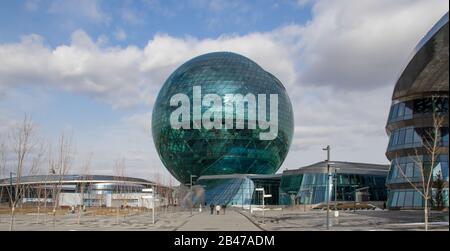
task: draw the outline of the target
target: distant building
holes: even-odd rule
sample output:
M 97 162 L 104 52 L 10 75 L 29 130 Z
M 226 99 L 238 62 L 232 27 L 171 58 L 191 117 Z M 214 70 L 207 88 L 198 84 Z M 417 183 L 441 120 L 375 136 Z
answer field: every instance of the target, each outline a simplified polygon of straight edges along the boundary
M 38 203 L 57 203 L 57 205 L 62 207 L 83 205 L 87 207 L 153 207 L 153 200 L 149 199 L 149 195 L 148 189 L 153 188 L 159 203 L 155 205 L 174 204 L 173 189 L 155 184 L 156 183 L 143 179 L 137 178 L 102 175 L 37 175 L 35 176 L 25 176 L 20 178 L 19 187 L 25 191 L 21 197 L 20 204 L 32 206 Z M 8 191 L 11 191 L 14 196 L 14 190 L 17 186 L 15 177 L 0 180 L 0 184 L 1 202 L 8 203 L 9 199 Z
M 430 151 L 425 151 L 424 142 L 429 142 L 434 128 L 434 117 L 445 120 L 439 129 L 439 141 L 440 151 L 436 153 L 435 165 L 433 166 L 434 180 L 440 175 L 444 183 L 442 191 L 444 205 L 448 208 L 448 146 L 449 142 L 448 111 L 449 105 L 448 101 L 449 89 L 449 35 L 448 12 L 428 33 L 419 43 L 413 52 L 411 59 L 397 81 L 392 98 L 392 103 L 386 128 L 387 132 L 390 137 L 386 155 L 391 162 L 390 172 L 387 181 L 389 192 L 387 207 L 392 208 L 405 208 L 418 209 L 423 208 L 423 199 L 419 192 L 412 188 L 408 180 L 418 187 L 422 187 L 420 170 L 419 166 L 431 166 L 431 161 Z M 431 199 L 431 205 L 437 202 Z M 434 188 L 433 195 L 437 192 Z

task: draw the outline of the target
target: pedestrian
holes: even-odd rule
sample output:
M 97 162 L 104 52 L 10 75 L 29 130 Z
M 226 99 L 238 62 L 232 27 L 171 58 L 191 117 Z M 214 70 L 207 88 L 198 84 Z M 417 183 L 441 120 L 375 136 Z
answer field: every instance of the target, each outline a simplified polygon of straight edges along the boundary
M 223 206 L 222 205 L 224 215 L 225 215 L 226 205 L 225 203 Z
M 220 213 L 221 207 L 222 206 L 218 205 L 216 207 L 216 214 L 219 215 Z
M 387 209 L 386 208 L 386 202 L 383 202 L 383 210 Z
M 211 215 L 213 215 L 214 211 L 214 204 L 210 204 Z

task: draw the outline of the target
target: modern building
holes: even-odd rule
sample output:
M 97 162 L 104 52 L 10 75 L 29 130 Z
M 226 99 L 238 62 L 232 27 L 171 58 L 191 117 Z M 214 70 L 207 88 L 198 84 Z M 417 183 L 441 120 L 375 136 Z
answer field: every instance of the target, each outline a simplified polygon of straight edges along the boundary
M 278 205 L 278 196 L 281 177 L 281 174 L 262 175 L 252 174 L 234 174 L 230 175 L 223 175 L 201 176 L 196 182 L 196 186 L 201 186 L 204 190 L 203 202 L 207 204 L 239 206 L 260 205 L 262 204 L 263 194 L 255 190 L 255 188 L 263 188 L 265 193 L 271 195 L 271 197 L 265 199 L 265 204 L 270 205 Z
M 449 34 L 448 13 L 437 22 L 437 23 L 416 46 L 409 62 L 399 77 L 393 92 L 392 102 L 386 128 L 389 137 L 389 143 L 386 154 L 387 158 L 391 161 L 391 166 L 387 181 L 389 195 L 387 204 L 389 208 L 409 208 L 418 209 L 423 208 L 424 200 L 418 191 L 414 189 L 410 182 L 420 189 L 422 188 L 422 170 L 433 171 L 433 181 L 442 180 L 441 187 L 433 188 L 433 198 L 430 202 L 433 206 L 439 202 L 434 199 L 436 194 L 442 195 L 442 201 L 448 208 L 448 135 L 449 131 L 448 122 L 449 68 Z M 433 139 L 436 131 L 438 140 Z
M 287 154 L 293 137 L 293 113 L 292 106 L 285 88 L 277 78 L 246 57 L 230 52 L 217 52 L 202 55 L 188 61 L 171 74 L 162 87 L 155 103 L 152 115 L 152 134 L 157 151 L 164 165 L 177 180 L 186 185 L 190 183 L 192 179 L 207 175 L 257 174 L 273 174 L 279 169 Z M 182 117 L 175 117 L 176 120 L 187 120 L 182 128 L 173 128 L 171 122 L 172 113 L 182 108 Z M 275 120 L 277 128 L 273 128 L 275 132 L 263 126 L 262 122 Z M 215 127 L 211 129 L 206 129 L 205 122 L 211 122 L 210 114 L 214 114 Z M 207 96 L 217 98 L 218 102 L 212 106 L 203 99 Z M 261 140 L 261 134 L 274 134 L 270 140 Z M 278 104 L 278 110 L 271 106 L 277 100 L 272 100 L 272 95 L 277 96 Z M 252 100 L 258 101 L 258 105 L 254 106 L 250 105 Z M 185 105 L 182 101 L 189 105 L 188 109 L 179 106 L 179 104 Z M 194 92 L 197 90 L 201 92 L 197 97 Z M 242 105 L 243 110 L 238 109 L 238 105 Z
M 385 182 L 389 169 L 389 165 L 384 165 L 361 163 L 334 161 L 330 161 L 330 165 L 329 174 L 326 160 L 294 170 L 287 170 L 283 172 L 281 180 L 279 196 L 280 204 L 317 204 L 326 202 L 328 193 L 329 201 L 338 201 L 342 202 L 349 201 L 386 201 L 386 195 Z M 327 194 L 327 186 L 329 190 Z
M 285 170 L 282 174 L 262 175 L 243 174 L 202 176 L 195 183 L 197 192 L 200 187 L 204 189 L 203 194 L 198 192 L 195 194 L 203 196 L 194 197 L 201 203 L 237 206 L 262 205 L 263 194 L 254 188 L 264 188 L 264 193 L 271 195 L 263 201 L 267 205 L 290 205 L 301 204 L 305 205 L 326 203 L 327 187 L 327 177 L 330 177 L 329 195 L 330 201 L 347 202 L 355 202 L 372 201 L 385 202 L 387 197 L 385 183 L 389 169 L 389 165 L 383 165 L 334 161 L 330 161 L 330 176 L 327 172 L 327 163 L 323 161 L 293 170 Z
M 15 190 L 20 188 L 20 204 L 25 205 L 34 205 L 38 203 L 47 203 L 51 204 L 55 203 L 59 206 L 74 206 L 83 205 L 89 207 L 153 207 L 153 200 L 149 199 L 149 195 L 156 194 L 160 205 L 174 203 L 173 190 L 144 179 L 137 178 L 102 175 L 38 175 L 34 176 L 27 176 L 21 177 L 18 183 L 16 177 L 1 179 L 0 184 L 1 202 L 8 203 L 10 199 L 9 192 L 15 196 Z M 149 194 L 148 189 L 152 189 L 152 194 Z

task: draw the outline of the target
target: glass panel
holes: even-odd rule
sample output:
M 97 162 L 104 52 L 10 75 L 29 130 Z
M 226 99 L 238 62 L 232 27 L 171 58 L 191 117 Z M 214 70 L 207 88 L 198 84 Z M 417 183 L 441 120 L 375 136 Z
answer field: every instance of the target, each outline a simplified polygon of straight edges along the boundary
M 410 117 L 408 115 L 411 115 L 413 111 L 412 106 L 413 105 L 412 102 L 407 102 L 405 106 L 405 117 L 408 117 L 406 116 Z
M 399 145 L 403 145 L 405 141 L 405 132 L 407 132 L 403 129 L 401 130 L 400 131 L 399 136 L 397 144 Z
M 397 204 L 399 192 L 395 191 L 392 193 L 394 193 L 391 205 L 394 207 L 398 206 L 398 204 Z
M 408 128 L 406 131 L 405 138 L 405 144 L 409 144 L 413 142 L 413 130 L 412 128 Z
M 398 201 L 397 204 L 398 206 L 402 206 L 404 205 L 405 193 L 404 191 L 399 191 Z
M 412 163 L 408 163 L 406 166 L 406 171 L 405 175 L 408 177 L 413 177 L 414 173 L 414 164 Z
M 416 190 L 414 193 L 414 207 L 422 207 L 423 205 L 423 200 L 420 194 L 420 192 L 419 194 Z
M 393 110 L 393 114 L 392 118 L 394 119 L 397 118 L 398 111 L 399 105 L 397 104 L 395 104 Z
M 404 113 L 405 104 L 403 103 L 398 104 L 399 108 L 398 107 L 398 112 L 397 117 L 403 117 Z
M 413 205 L 413 193 L 412 191 L 408 191 L 407 193 L 406 191 L 405 200 L 404 206 L 407 207 L 412 207 Z

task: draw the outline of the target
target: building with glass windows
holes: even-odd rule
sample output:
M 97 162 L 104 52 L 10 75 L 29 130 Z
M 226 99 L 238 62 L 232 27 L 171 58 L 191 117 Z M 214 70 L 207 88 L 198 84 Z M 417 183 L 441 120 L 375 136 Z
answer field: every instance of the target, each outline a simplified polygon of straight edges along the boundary
M 209 204 L 215 204 L 247 207 L 250 205 L 261 205 L 263 193 L 254 188 L 264 188 L 264 193 L 272 196 L 265 199 L 265 205 L 319 204 L 326 201 L 327 176 L 327 166 L 326 162 L 320 162 L 294 170 L 286 170 L 281 174 L 264 175 L 244 174 L 224 175 L 202 176 L 195 182 L 196 186 L 203 188 L 203 195 L 197 197 L 198 202 Z M 330 201 L 348 202 L 359 201 L 387 201 L 385 182 L 389 169 L 389 165 L 381 165 L 361 163 L 332 161 L 330 164 L 330 181 L 329 190 Z
M 423 208 L 424 201 L 420 193 L 411 186 L 408 180 L 421 189 L 423 177 L 421 170 L 428 171 L 433 171 L 433 183 L 440 181 L 439 185 L 433 184 L 433 199 L 429 201 L 434 207 L 441 203 L 448 208 L 448 148 L 449 140 L 448 136 L 449 130 L 448 124 L 449 64 L 449 35 L 448 12 L 426 35 L 418 44 L 414 50 L 409 62 L 399 78 L 394 89 L 391 106 L 386 128 L 389 138 L 389 142 L 386 155 L 391 162 L 390 171 L 387 179 L 388 193 L 388 208 L 405 208 L 418 209 Z M 440 199 L 436 199 L 436 195 L 440 195 Z
M 230 52 L 217 52 L 199 56 L 185 63 L 169 76 L 159 93 L 155 103 L 152 115 L 152 134 L 157 151 L 164 165 L 177 180 L 184 184 L 189 184 L 192 178 L 197 179 L 201 176 L 216 175 L 247 174 L 273 174 L 279 169 L 287 154 L 293 137 L 293 112 L 291 103 L 285 88 L 277 78 L 246 57 Z M 260 135 L 268 130 L 258 126 L 254 129 L 250 129 L 250 125 L 260 124 L 263 119 L 259 119 L 260 115 L 258 110 L 258 120 L 255 115 L 245 111 L 237 111 L 236 101 L 226 97 L 227 94 L 242 95 L 244 99 L 248 101 L 247 94 L 252 94 L 259 99 L 259 95 L 267 96 L 265 109 L 267 113 L 267 121 L 277 119 L 278 128 L 276 137 L 271 140 L 261 140 Z M 205 129 L 204 125 L 195 129 L 195 125 L 203 125 L 205 114 L 211 107 L 193 96 L 193 87 L 200 87 L 202 99 L 207 94 L 213 94 L 220 97 L 223 101 L 223 107 L 232 107 L 232 116 L 236 119 L 231 125 L 227 125 L 222 108 L 215 112 L 220 112 L 221 128 Z M 188 101 L 193 106 L 187 110 L 188 124 L 189 129 L 184 128 L 174 129 L 171 125 L 171 115 L 178 107 L 170 104 L 173 97 L 178 94 L 187 95 Z M 270 94 L 276 94 L 278 98 L 277 117 L 270 118 L 272 110 Z M 203 120 L 194 112 L 196 104 L 201 104 L 201 112 Z M 243 123 L 244 128 L 238 128 L 237 123 Z M 249 109 L 249 103 L 244 100 L 246 109 Z M 238 119 L 242 115 L 242 119 Z
M 175 198 L 172 193 L 173 189 L 155 183 L 147 180 L 138 178 L 104 175 L 36 175 L 32 176 L 24 176 L 19 179 L 16 177 L 0 179 L 0 204 L 4 203 L 8 204 L 10 199 L 9 194 L 16 195 L 15 189 L 20 189 L 20 206 L 34 206 L 40 203 L 45 203 L 50 204 L 57 203 L 58 206 L 76 206 L 83 205 L 87 207 L 117 207 L 121 206 L 138 207 L 148 207 L 153 205 L 151 201 L 148 201 L 142 196 L 149 195 L 142 190 L 153 188 L 160 205 L 167 204 L 175 204 Z
M 279 203 L 278 199 L 279 187 L 281 178 L 281 174 L 264 175 L 246 174 L 235 174 L 231 175 L 224 175 L 202 176 L 196 182 L 196 186 L 201 186 L 204 190 L 204 203 L 209 204 L 218 205 L 247 206 L 251 204 L 256 205 L 262 204 L 263 194 L 255 190 L 255 188 L 264 188 L 264 192 L 267 194 L 271 194 L 271 197 L 265 199 L 265 204 L 270 205 L 278 205 Z
M 282 173 L 279 194 L 279 203 L 284 205 L 299 204 L 318 204 L 326 201 L 327 191 L 327 185 L 329 189 L 329 200 L 342 202 L 349 201 L 386 201 L 386 193 L 385 182 L 389 169 L 389 165 L 382 165 L 350 162 L 330 161 L 330 176 L 328 176 L 327 169 L 327 162 L 323 161 L 294 170 L 287 170 Z M 326 177 L 330 178 L 329 182 Z

